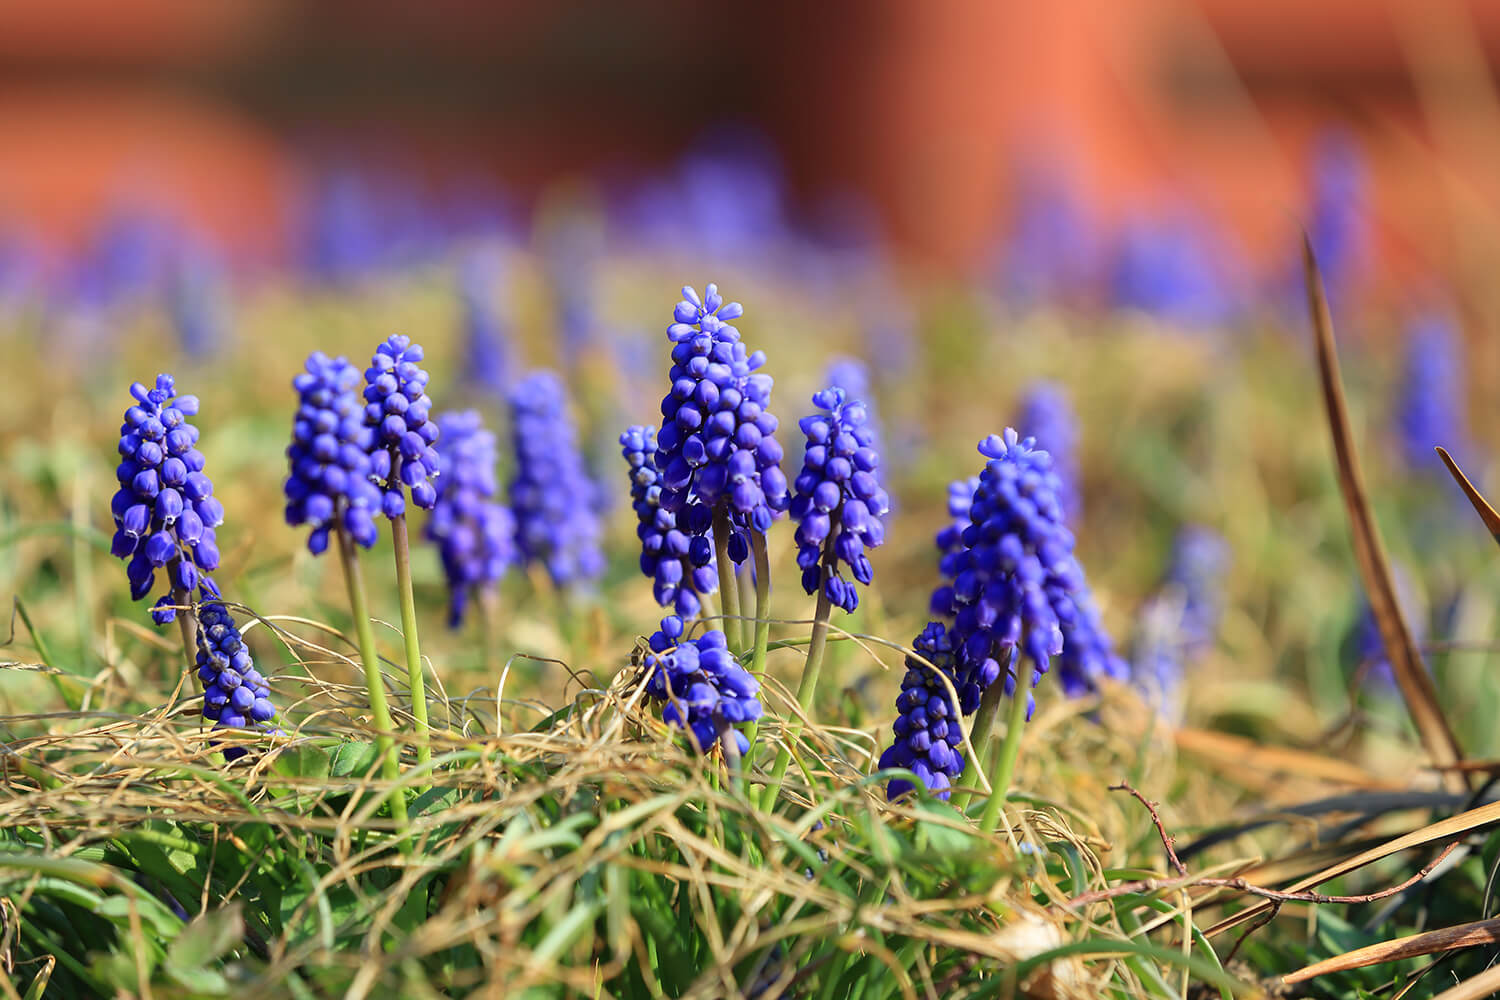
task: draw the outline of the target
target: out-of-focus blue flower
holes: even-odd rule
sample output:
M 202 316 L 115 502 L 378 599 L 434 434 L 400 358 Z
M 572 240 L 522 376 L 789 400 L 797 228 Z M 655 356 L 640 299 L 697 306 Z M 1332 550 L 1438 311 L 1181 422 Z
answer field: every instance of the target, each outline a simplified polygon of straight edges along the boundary
M 494 434 L 484 427 L 481 416 L 473 410 L 441 415 L 439 421 L 437 499 L 425 529 L 426 537 L 437 545 L 450 591 L 449 627 L 461 625 L 468 601 L 472 593 L 495 587 L 516 559 L 515 520 L 510 510 L 495 500 L 498 491 L 496 442 Z
M 1358 614 L 1354 627 L 1353 645 L 1360 664 L 1369 664 L 1367 682 L 1377 690 L 1392 694 L 1397 689 L 1392 665 L 1367 595 L 1362 594 Z M 1392 576 L 1398 603 L 1414 641 L 1419 644 L 1425 641 L 1427 633 L 1428 606 L 1414 584 L 1414 580 L 1404 567 L 1395 564 L 1392 568 Z
M 1080 629 L 1079 601 L 1087 604 L 1085 576 L 1073 554 L 1074 538 L 1065 524 L 1049 455 L 1008 427 L 1002 436 L 990 436 L 980 443 L 979 451 L 988 460 L 972 500 L 969 524 L 961 535 L 962 549 L 953 561 L 953 584 L 939 588 L 932 598 L 935 610 L 954 617 L 951 636 L 958 664 L 960 705 L 966 713 L 976 710 L 984 690 L 1002 680 L 1007 693 L 1013 693 L 1018 670 L 1031 668 L 1038 680 L 1063 650 L 1066 633 Z
M 1064 392 L 1055 382 L 1037 381 L 1029 387 L 1023 397 L 1017 421 L 1018 432 L 1036 439 L 1038 447 L 1047 451 L 1052 456 L 1052 470 L 1057 477 L 1060 487 L 1058 497 L 1066 517 L 1071 521 L 1077 518 L 1081 510 L 1077 448 L 1079 434 L 1075 416 Z
M 906 672 L 896 704 L 899 714 L 893 726 L 893 744 L 881 754 L 879 768 L 904 768 L 911 771 L 939 798 L 947 799 L 953 786 L 966 767 L 962 750 L 964 735 L 959 709 L 949 691 L 958 687 L 957 668 L 948 630 L 941 622 L 929 622 L 913 643 L 913 649 L 926 663 L 911 655 L 906 656 Z M 895 779 L 888 784 L 887 795 L 894 800 L 914 787 L 908 780 Z
M 249 651 L 232 617 L 222 603 L 208 602 L 199 606 L 196 663 L 198 676 L 204 685 L 203 716 L 214 722 L 214 729 L 251 729 L 269 731 L 276 712 L 266 680 L 255 668 Z M 244 747 L 230 747 L 225 750 L 225 758 L 232 761 L 244 755 Z
M 426 392 L 429 375 L 420 365 L 424 351 L 406 336 L 393 335 L 378 347 L 365 376 L 365 422 L 374 432 L 371 457 L 371 475 L 383 486 L 382 511 L 391 520 L 405 513 L 404 487 L 410 489 L 412 502 L 420 508 L 431 510 L 436 502 L 436 489 L 430 480 L 437 475 L 438 459 L 434 445 L 439 438 L 439 428 L 431 418 L 432 403 Z
M 701 299 L 690 285 L 683 288 L 684 299 L 677 304 L 668 334 L 672 345 L 671 389 L 662 401 L 663 422 L 658 437 L 658 466 L 662 474 L 661 506 L 693 525 L 702 520 L 685 512 L 694 504 L 726 510 L 734 533 L 728 542 L 731 559 L 739 564 L 749 556 L 748 533 L 764 533 L 789 501 L 787 480 L 780 466 L 784 452 L 774 436 L 779 422 L 768 410 L 773 380 L 757 370 L 765 364 L 764 352 L 748 353 L 731 321 L 744 314 L 739 302 L 726 302 L 712 283 Z
M 1191 524 L 1180 531 L 1174 543 L 1171 558 L 1160 588 L 1146 603 L 1139 616 L 1132 656 L 1132 676 L 1136 687 L 1171 714 L 1187 666 L 1204 655 L 1214 643 L 1223 609 L 1223 577 L 1229 562 L 1229 548 L 1220 535 L 1205 527 Z
M 600 547 L 601 527 L 592 501 L 594 486 L 587 478 L 572 422 L 567 415 L 566 394 L 562 381 L 552 372 L 535 372 L 520 380 L 510 391 L 511 433 L 517 467 L 509 489 L 518 547 L 524 562 L 542 562 L 555 584 L 565 586 L 593 580 L 603 572 L 604 560 Z
M 381 493 L 372 480 L 370 455 L 375 432 L 365 424 L 365 411 L 357 391 L 362 382 L 359 371 L 343 357 L 332 359 L 320 351 L 309 355 L 304 371 L 292 380 L 300 398 L 288 450 L 289 476 L 285 484 L 287 524 L 312 526 L 307 548 L 316 555 L 326 551 L 331 530 L 341 523 L 355 542 L 367 548 L 375 543 L 379 533 L 373 514 L 381 508 Z
M 211 357 L 222 349 L 229 336 L 230 308 L 228 283 L 220 265 L 211 252 L 204 247 L 184 247 L 176 255 L 168 286 L 168 310 L 180 344 L 187 355 L 200 359 Z
M 653 593 L 659 605 L 673 607 L 679 616 L 690 620 L 701 612 L 701 595 L 711 593 L 717 588 L 717 569 L 712 545 L 706 534 L 708 525 L 699 523 L 697 532 L 678 528 L 676 515 L 660 507 L 661 477 L 656 464 L 657 452 L 654 427 L 632 426 L 619 437 L 620 445 L 629 470 L 633 507 L 638 519 L 637 534 L 642 543 L 641 570 L 653 583 Z M 697 505 L 689 508 L 689 516 L 708 518 L 707 508 Z
M 460 271 L 459 294 L 462 313 L 462 334 L 466 363 L 464 377 L 473 384 L 493 394 L 502 395 L 507 388 L 512 365 L 507 325 L 496 303 L 497 287 L 501 280 L 499 260 L 494 252 L 478 251 L 467 257 Z
M 847 398 L 843 389 L 835 387 L 816 392 L 811 402 L 823 412 L 804 417 L 799 424 L 807 439 L 803 466 L 794 483 L 795 493 L 790 505 L 791 516 L 798 522 L 796 538 L 804 591 L 816 595 L 821 582 L 829 602 L 851 613 L 858 605 L 856 582 L 869 586 L 874 573 L 866 551 L 884 542 L 884 519 L 889 509 L 888 498 L 878 479 L 879 458 L 862 403 Z M 844 568 L 854 579 L 844 579 Z
M 1100 681 L 1105 678 L 1122 683 L 1130 680 L 1130 667 L 1126 660 L 1115 652 L 1113 642 L 1105 628 L 1088 586 L 1085 582 L 1067 598 L 1073 604 L 1074 612 L 1071 623 L 1062 624 L 1063 648 L 1057 662 L 1059 682 L 1068 697 L 1081 697 L 1098 690 Z
M 159 292 L 163 282 L 170 243 L 168 229 L 154 213 L 137 206 L 118 206 L 105 216 L 91 237 L 71 278 L 71 304 L 86 309 L 106 310 L 139 303 Z
M 732 735 L 741 757 L 749 751 L 748 737 L 734 726 L 758 720 L 763 711 L 758 699 L 759 681 L 742 668 L 728 649 L 726 635 L 720 630 L 709 630 L 696 639 L 684 639 L 685 626 L 681 617 L 670 615 L 662 619 L 660 629 L 651 636 L 643 661 L 648 673 L 646 695 L 665 703 L 661 713 L 665 722 L 692 733 L 698 749 L 707 754 L 720 739 Z
M 1080 299 L 1090 290 L 1095 268 L 1095 240 L 1081 201 L 1064 164 L 1033 159 L 1020 165 L 1013 200 L 1015 208 L 1001 257 L 1001 293 L 1022 306 L 1031 306 Z
M 1228 278 L 1220 265 L 1230 251 L 1204 221 L 1184 211 L 1164 214 L 1142 214 L 1127 222 L 1116 246 L 1110 282 L 1111 303 L 1117 308 L 1139 310 L 1166 320 L 1196 326 L 1207 326 L 1224 321 L 1233 309 L 1233 298 L 1228 287 Z
M 1308 234 L 1330 297 L 1337 300 L 1356 279 L 1368 252 L 1369 227 L 1367 223 L 1367 172 L 1363 154 L 1356 139 L 1348 130 L 1338 129 L 1325 132 L 1317 140 L 1312 153 L 1310 202 L 1308 212 Z M 1301 289 L 1302 279 L 1299 262 L 1296 286 Z
M 970 523 L 970 512 L 974 496 L 979 486 L 980 477 L 975 476 L 964 480 L 957 480 L 949 484 L 947 508 L 951 521 L 936 534 L 935 543 L 939 553 L 939 571 L 941 582 L 929 601 L 931 613 L 941 615 L 952 614 L 952 599 L 951 586 L 957 574 L 964 550 L 963 533 Z
M 123 459 L 116 471 L 119 487 L 110 504 L 116 528 L 111 552 L 126 563 L 132 598 L 140 601 L 153 590 L 157 569 L 167 570 L 169 586 L 189 595 L 199 589 L 205 598 L 218 596 L 218 590 L 208 574 L 217 569 L 221 560 L 214 532 L 224 519 L 224 511 L 204 470 L 206 457 L 195 447 L 200 433 L 187 419 L 200 411 L 197 396 L 177 395 L 172 375 L 160 374 L 151 389 L 137 381 L 129 389 L 136 402 L 125 411 L 118 450 Z M 161 597 L 151 615 L 159 625 L 174 620 L 171 594 Z
M 1410 327 L 1406 343 L 1404 377 L 1400 394 L 1398 424 L 1401 453 L 1408 467 L 1434 476 L 1446 482 L 1448 477 L 1433 448 L 1441 444 L 1461 461 L 1469 449 L 1466 414 L 1465 361 L 1460 338 L 1450 319 L 1439 314 L 1429 314 Z
M 303 215 L 304 262 L 308 273 L 316 280 L 333 283 L 349 282 L 366 276 L 377 268 L 382 258 L 381 237 L 375 198 L 364 180 L 350 171 L 335 171 L 319 179 L 309 193 Z

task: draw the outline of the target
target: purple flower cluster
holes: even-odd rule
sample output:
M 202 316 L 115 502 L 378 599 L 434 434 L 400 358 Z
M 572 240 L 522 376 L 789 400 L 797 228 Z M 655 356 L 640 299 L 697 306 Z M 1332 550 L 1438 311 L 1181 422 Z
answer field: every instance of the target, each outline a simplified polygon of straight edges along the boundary
M 959 709 L 953 702 L 949 686 L 957 687 L 956 661 L 948 630 L 941 622 L 929 622 L 913 643 L 913 649 L 926 663 L 913 656 L 906 657 L 907 669 L 896 704 L 899 714 L 894 724 L 894 741 L 879 759 L 879 768 L 904 768 L 913 772 L 922 783 L 940 798 L 947 799 L 952 786 L 965 769 L 965 759 L 960 748 L 965 740 Z M 887 785 L 888 798 L 894 799 L 912 789 L 912 782 L 896 778 Z
M 439 416 L 437 499 L 425 528 L 426 537 L 437 544 L 450 592 L 449 626 L 456 628 L 461 624 L 471 593 L 495 586 L 516 559 L 515 520 L 510 510 L 495 500 L 498 490 L 495 434 L 486 429 L 477 411 L 463 411 Z
M 939 573 L 941 582 L 929 601 L 931 613 L 945 616 L 951 613 L 952 598 L 951 589 L 964 548 L 963 533 L 969 524 L 973 498 L 979 486 L 979 476 L 953 481 L 948 486 L 947 510 L 951 521 L 936 534 L 935 543 L 939 553 Z
M 651 636 L 643 662 L 649 673 L 645 692 L 654 699 L 665 702 L 662 712 L 664 721 L 692 733 L 699 749 L 706 754 L 720 738 L 732 733 L 740 756 L 749 751 L 748 737 L 733 726 L 757 720 L 763 712 L 758 697 L 760 682 L 741 667 L 728 649 L 726 635 L 720 630 L 709 630 L 697 639 L 684 639 L 685 626 L 681 617 L 670 615 L 662 619 L 660 629 Z
M 1069 598 L 1074 612 L 1070 623 L 1062 624 L 1063 647 L 1058 659 L 1058 677 L 1065 694 L 1070 697 L 1080 697 L 1096 691 L 1103 677 L 1122 683 L 1130 680 L 1130 667 L 1126 660 L 1115 652 L 1112 640 L 1105 629 L 1088 587 L 1085 582 Z
M 374 433 L 365 423 L 365 412 L 358 395 L 359 371 L 344 358 L 330 358 L 322 352 L 313 352 L 306 361 L 305 371 L 292 380 L 300 399 L 287 452 L 290 472 L 284 488 L 288 525 L 312 525 L 307 548 L 316 555 L 326 550 L 331 530 L 341 524 L 355 542 L 368 548 L 373 545 L 379 534 L 373 514 L 381 505 L 381 493 L 372 481 L 370 450 Z
M 662 401 L 663 422 L 658 437 L 658 466 L 662 474 L 661 505 L 679 516 L 694 503 L 727 511 L 734 531 L 728 547 L 732 560 L 740 564 L 748 555 L 748 532 L 764 533 L 788 503 L 787 482 L 780 465 L 784 453 L 774 436 L 779 421 L 768 410 L 773 379 L 757 371 L 765 362 L 764 352 L 748 353 L 731 321 L 744 314 L 740 303 L 726 302 L 712 283 L 701 299 L 690 285 L 683 288 L 684 299 L 677 304 L 667 336 L 672 343 L 671 389 Z
M 129 388 L 136 402 L 125 411 L 118 449 L 123 458 L 116 471 L 119 488 L 110 502 L 116 528 L 110 551 L 125 561 L 133 600 L 141 600 L 154 589 L 156 570 L 166 568 L 171 587 L 190 594 L 199 587 L 207 598 L 219 594 L 208 574 L 218 568 L 220 559 L 214 529 L 223 522 L 224 511 L 204 470 L 205 456 L 195 447 L 200 432 L 187 420 L 199 411 L 198 397 L 176 394 L 173 376 L 161 373 L 150 390 L 138 381 Z M 158 625 L 171 621 L 176 615 L 168 606 L 176 603 L 170 594 L 162 597 L 151 612 Z
M 511 430 L 516 462 L 515 474 L 509 488 L 511 507 L 516 523 L 516 538 L 521 557 L 527 562 L 542 562 L 555 584 L 563 586 L 592 579 L 603 573 L 604 559 L 599 546 L 601 529 L 593 501 L 594 487 L 586 475 L 573 424 L 567 416 L 564 383 L 552 372 L 534 372 L 517 383 L 510 392 Z
M 499 264 L 493 254 L 476 252 L 464 262 L 459 279 L 459 296 L 462 313 L 462 332 L 466 358 L 465 375 L 472 383 L 489 392 L 498 395 L 503 393 L 508 383 L 511 365 L 507 332 L 504 321 L 494 303 L 494 286 L 499 282 Z
M 706 534 L 708 524 L 698 523 L 696 531 L 685 531 L 677 526 L 677 516 L 661 507 L 661 475 L 656 464 L 657 450 L 654 427 L 632 425 L 619 439 L 623 454 L 629 469 L 633 507 L 638 519 L 637 534 L 642 544 L 640 566 L 643 573 L 653 580 L 653 593 L 659 605 L 673 607 L 679 616 L 690 619 L 701 612 L 701 595 L 713 592 L 717 586 L 717 570 L 712 546 Z M 709 517 L 707 508 L 693 504 L 685 513 L 687 517 L 703 520 Z
M 1464 361 L 1461 338 L 1450 320 L 1436 313 L 1422 318 L 1409 329 L 1405 352 L 1404 379 L 1401 389 L 1398 419 L 1400 452 L 1408 467 L 1447 480 L 1433 446 L 1441 445 L 1462 460 L 1468 449 Z
M 438 458 L 434 446 L 439 436 L 437 424 L 431 420 L 431 401 L 425 392 L 430 376 L 419 364 L 423 359 L 423 349 L 404 335 L 393 335 L 379 346 L 365 375 L 365 421 L 375 432 L 371 455 L 371 475 L 384 486 L 381 511 L 391 520 L 405 513 L 404 486 L 410 489 L 413 504 L 429 511 L 436 503 L 436 489 L 430 481 L 438 472 Z
M 851 613 L 859 605 L 855 583 L 843 578 L 841 569 L 846 567 L 857 583 L 870 585 L 874 572 L 865 550 L 884 543 L 884 518 L 889 510 L 889 498 L 877 479 L 879 460 L 863 403 L 847 399 L 844 390 L 835 386 L 814 394 L 811 402 L 823 412 L 804 417 L 799 424 L 807 439 L 803 466 L 794 483 L 795 493 L 790 505 L 791 516 L 800 523 L 795 537 L 804 590 L 815 595 L 821 583 L 829 602 Z
M 1059 485 L 1058 498 L 1066 517 L 1073 520 L 1081 510 L 1077 453 L 1078 430 L 1076 420 L 1062 388 L 1052 382 L 1040 381 L 1033 384 L 1024 395 L 1017 420 L 1018 433 L 1034 438 L 1040 448 L 1044 449 L 1052 456 L 1052 470 L 1057 477 Z
M 215 723 L 214 728 L 258 728 L 269 722 L 276 714 L 267 682 L 254 666 L 248 649 L 230 614 L 222 604 L 210 602 L 200 606 L 196 662 L 198 676 L 205 686 L 203 715 Z M 244 754 L 243 748 L 229 748 L 225 757 L 232 760 Z
M 1133 682 L 1149 699 L 1169 708 L 1183 679 L 1184 671 L 1189 662 L 1198 658 L 1213 644 L 1222 612 L 1223 575 L 1228 565 L 1229 550 L 1221 536 L 1206 527 L 1191 525 L 1182 529 L 1174 542 L 1171 557 L 1159 589 L 1147 601 L 1140 614 L 1132 655 Z
M 984 690 L 1002 679 L 1009 694 L 1025 659 L 1039 676 L 1063 650 L 1066 631 L 1078 632 L 1080 618 L 1077 603 L 1085 589 L 1083 573 L 1073 554 L 1074 538 L 1065 525 L 1049 455 L 1008 427 L 1003 436 L 989 436 L 978 447 L 988 461 L 972 501 L 969 524 L 961 534 L 962 549 L 952 562 L 953 584 L 939 588 L 933 597 L 934 608 L 955 618 L 951 634 L 958 666 L 960 704 L 966 714 L 976 710 Z

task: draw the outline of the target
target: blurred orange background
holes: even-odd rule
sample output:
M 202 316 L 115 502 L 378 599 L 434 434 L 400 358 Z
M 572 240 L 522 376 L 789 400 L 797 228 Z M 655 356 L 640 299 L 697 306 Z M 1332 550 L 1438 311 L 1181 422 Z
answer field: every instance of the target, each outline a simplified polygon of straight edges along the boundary
M 1500 109 L 1492 67 L 1500 45 L 1500 4 L 1348 0 L 1051 0 L 1041 3 L 971 0 L 734 4 L 561 2 L 542 4 L 456 0 L 295 3 L 290 0 L 58 0 L 45 4 L 0 4 L 0 214 L 24 218 L 60 248 L 76 244 L 103 213 L 129 199 L 164 202 L 251 259 L 276 259 L 288 249 L 288 218 L 321 155 L 395 165 L 433 184 L 486 176 L 527 198 L 565 177 L 664 166 L 716 121 L 750 123 L 779 147 L 795 196 L 806 206 L 844 190 L 868 197 L 885 232 L 915 260 L 946 269 L 974 266 L 1008 217 L 1015 170 L 1030 157 L 1069 163 L 1088 207 L 1103 221 L 1184 193 L 1238 236 L 1253 262 L 1284 254 L 1303 223 L 1309 144 L 1331 121 L 1346 123 L 1368 154 L 1377 258 L 1387 273 L 1404 277 L 1476 267 L 1500 202 Z

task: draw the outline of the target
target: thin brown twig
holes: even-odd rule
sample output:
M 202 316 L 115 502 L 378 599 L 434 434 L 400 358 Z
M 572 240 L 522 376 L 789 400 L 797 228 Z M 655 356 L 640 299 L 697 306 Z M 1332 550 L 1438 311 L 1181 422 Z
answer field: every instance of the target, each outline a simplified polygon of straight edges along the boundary
M 1138 800 L 1148 811 L 1166 851 L 1172 867 L 1182 876 L 1188 876 L 1187 868 L 1180 860 L 1175 850 L 1175 837 L 1168 834 L 1160 817 L 1157 804 L 1145 798 L 1143 794 L 1126 780 L 1109 787 L 1111 791 L 1123 790 L 1128 792 Z

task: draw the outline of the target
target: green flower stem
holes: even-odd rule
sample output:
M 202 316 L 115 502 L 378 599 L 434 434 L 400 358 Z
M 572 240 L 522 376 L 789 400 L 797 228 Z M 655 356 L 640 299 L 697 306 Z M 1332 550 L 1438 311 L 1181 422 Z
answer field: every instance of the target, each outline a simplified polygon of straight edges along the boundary
M 951 796 L 950 802 L 962 812 L 979 785 L 980 762 L 985 769 L 991 767 L 988 750 L 1000 706 L 1004 699 L 1003 684 L 997 681 L 984 691 L 971 728 L 968 743 L 968 766 L 959 788 Z M 989 774 L 990 779 L 994 781 L 994 774 Z
M 743 617 L 741 625 L 742 655 L 748 660 L 752 655 L 751 645 L 752 625 L 748 620 L 754 603 L 750 566 L 741 565 L 735 568 L 735 574 L 737 589 L 737 600 Z
M 417 759 L 419 767 L 429 764 L 431 756 L 429 716 L 425 688 L 424 668 L 420 651 L 416 611 L 410 568 L 409 536 L 405 514 L 391 520 L 392 534 L 405 652 L 413 714 L 418 738 Z
M 755 571 L 755 630 L 754 645 L 750 673 L 758 680 L 763 680 L 769 643 L 770 619 L 769 611 L 770 589 L 770 572 L 765 533 L 755 532 L 750 539 Z M 745 732 L 753 754 L 759 721 L 749 724 Z
M 360 575 L 354 543 L 341 523 L 338 533 L 340 558 L 367 683 L 372 719 L 377 734 L 376 743 L 382 762 L 382 771 L 386 780 L 394 784 L 399 781 L 400 771 L 393 738 L 394 726 L 389 712 L 363 583 Z M 400 788 L 392 788 L 389 799 L 391 811 L 402 838 L 404 849 L 408 849 L 406 834 L 408 822 L 405 798 Z
M 196 681 L 195 667 L 197 655 L 196 626 L 196 619 L 191 609 L 190 597 L 181 587 L 174 587 L 172 591 L 172 603 L 184 609 L 176 612 L 176 617 L 189 671 L 193 673 Z M 198 688 L 202 688 L 202 682 L 198 680 Z
M 996 763 L 991 769 L 992 791 L 981 819 L 980 826 L 985 833 L 993 833 L 997 829 L 1003 806 L 1007 800 L 1009 788 L 1019 756 L 1020 744 L 1026 721 L 1026 709 L 1034 670 L 1029 662 L 1018 657 L 1016 671 L 1016 686 L 1012 699 L 1005 738 L 996 755 Z M 1001 684 L 997 682 L 994 687 L 1001 688 Z
M 745 650 L 742 631 L 736 576 L 733 563 L 728 556 L 728 542 L 731 530 L 727 510 L 721 503 L 714 511 L 712 529 L 716 554 L 720 598 L 723 615 L 723 629 L 732 650 L 739 654 Z
M 797 700 L 803 715 L 810 717 L 826 648 L 832 605 L 827 593 L 827 582 L 831 573 L 834 558 L 832 540 L 837 531 L 836 523 L 831 530 L 825 545 L 819 581 L 818 596 L 807 656 L 797 694 Z M 801 735 L 803 724 L 800 716 L 790 720 L 786 738 L 775 765 L 772 778 L 766 789 L 761 805 L 762 811 L 770 811 L 778 797 L 781 784 L 792 759 L 792 749 Z

